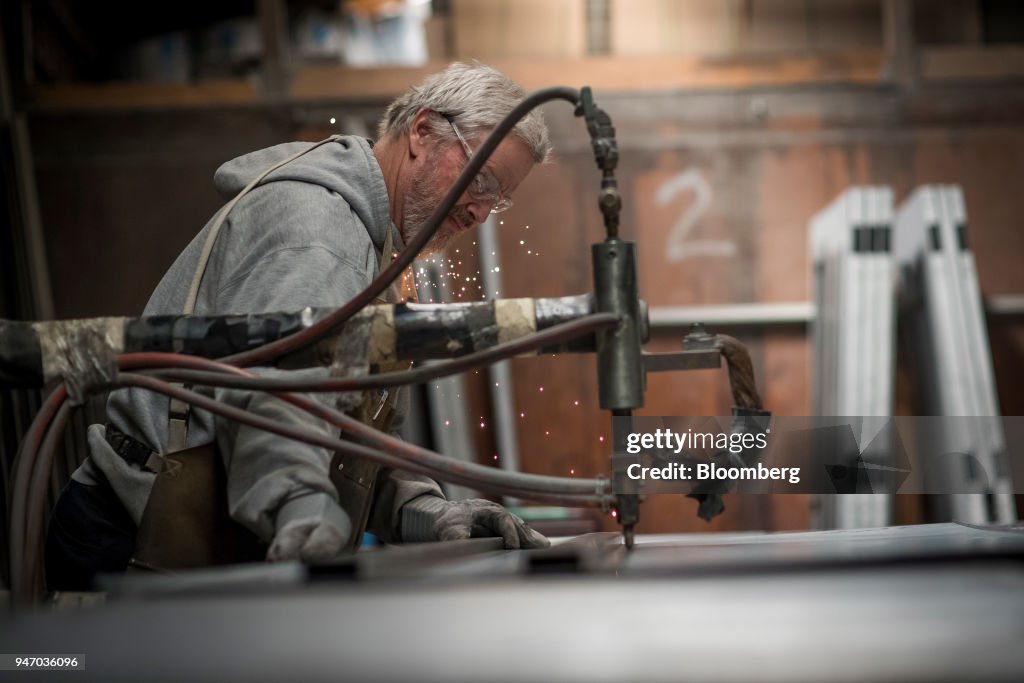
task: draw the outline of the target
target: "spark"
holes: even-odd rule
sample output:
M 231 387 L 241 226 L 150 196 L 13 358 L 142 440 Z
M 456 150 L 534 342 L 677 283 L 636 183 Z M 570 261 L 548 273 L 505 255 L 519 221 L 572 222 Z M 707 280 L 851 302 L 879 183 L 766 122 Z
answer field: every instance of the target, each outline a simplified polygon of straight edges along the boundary
M 445 425 L 446 427 L 450 425 L 450 421 L 449 420 L 445 420 Z
M 524 245 L 525 243 L 525 241 L 524 240 L 520 240 L 519 243 L 520 245 Z
M 570 475 L 574 475 L 575 474 L 575 470 L 574 469 L 570 469 Z
M 579 406 L 579 402 L 578 400 L 574 400 L 573 405 L 575 406 Z
M 539 389 L 540 392 L 543 392 L 544 391 L 544 387 L 542 386 L 540 386 Z
M 523 412 L 521 412 L 520 415 L 521 418 L 524 418 L 525 417 L 525 413 Z
M 336 119 L 335 117 L 331 117 L 329 121 L 332 125 L 336 123 Z
M 481 429 L 485 428 L 485 422 L 480 422 L 480 427 Z

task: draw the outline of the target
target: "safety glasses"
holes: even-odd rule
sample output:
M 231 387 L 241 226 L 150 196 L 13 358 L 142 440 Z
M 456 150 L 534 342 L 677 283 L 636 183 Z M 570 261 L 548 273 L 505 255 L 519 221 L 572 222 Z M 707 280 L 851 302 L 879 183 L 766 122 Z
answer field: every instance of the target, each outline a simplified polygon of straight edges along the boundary
M 502 194 L 500 184 L 495 177 L 484 169 L 476 175 L 469 189 L 469 194 L 472 199 L 491 206 L 490 213 L 497 214 L 505 211 L 513 206 L 513 201 Z M 468 160 L 472 157 L 474 153 L 460 130 L 449 115 L 441 114 L 449 123 L 462 145 Z

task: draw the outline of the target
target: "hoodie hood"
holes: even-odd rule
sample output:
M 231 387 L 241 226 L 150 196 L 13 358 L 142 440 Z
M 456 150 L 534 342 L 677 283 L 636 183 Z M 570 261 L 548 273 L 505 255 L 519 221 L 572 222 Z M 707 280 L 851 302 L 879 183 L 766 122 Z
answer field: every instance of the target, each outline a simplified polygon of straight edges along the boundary
M 260 182 L 259 187 L 274 182 L 289 181 L 310 183 L 321 186 L 343 198 L 365 226 L 372 241 L 377 249 L 382 250 L 388 229 L 392 229 L 396 248 L 402 247 L 399 233 L 391 221 L 387 190 L 382 172 L 368 140 L 354 136 L 332 136 L 329 141 L 275 170 Z M 214 182 L 217 189 L 226 200 L 233 198 L 251 181 L 272 166 L 297 153 L 311 148 L 316 143 L 294 142 L 282 144 L 245 154 L 223 164 L 215 173 Z

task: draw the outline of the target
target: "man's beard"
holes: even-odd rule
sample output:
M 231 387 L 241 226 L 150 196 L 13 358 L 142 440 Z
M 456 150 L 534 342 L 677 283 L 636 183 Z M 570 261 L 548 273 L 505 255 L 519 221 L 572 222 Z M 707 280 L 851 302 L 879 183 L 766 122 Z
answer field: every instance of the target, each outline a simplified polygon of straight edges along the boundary
M 433 173 L 424 172 L 421 176 L 413 179 L 410 183 L 403 201 L 403 239 L 407 245 L 426 227 L 426 223 L 443 196 L 433 186 Z M 464 208 L 454 207 L 421 250 L 420 255 L 425 256 L 442 251 L 454 237 L 473 225 L 472 216 Z M 450 216 L 459 224 L 458 230 L 447 220 Z

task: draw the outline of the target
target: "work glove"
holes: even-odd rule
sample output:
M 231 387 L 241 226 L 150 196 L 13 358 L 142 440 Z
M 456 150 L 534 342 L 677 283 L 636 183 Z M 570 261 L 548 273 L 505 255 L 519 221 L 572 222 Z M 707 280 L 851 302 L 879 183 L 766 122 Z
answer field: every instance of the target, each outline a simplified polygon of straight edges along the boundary
M 267 553 L 267 560 L 272 562 L 298 559 L 307 562 L 317 562 L 331 560 L 344 549 L 351 532 L 351 523 L 347 514 L 335 501 L 325 494 L 319 493 L 294 500 L 284 505 L 278 513 L 276 523 L 276 531 Z
M 505 549 L 531 549 L 548 547 L 550 543 L 546 537 L 530 528 L 524 521 L 496 503 L 483 499 L 472 499 L 460 501 L 449 501 L 430 494 L 419 496 L 402 507 L 401 536 L 403 542 L 447 541 L 478 537 L 501 536 Z

